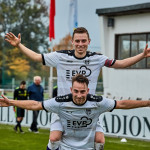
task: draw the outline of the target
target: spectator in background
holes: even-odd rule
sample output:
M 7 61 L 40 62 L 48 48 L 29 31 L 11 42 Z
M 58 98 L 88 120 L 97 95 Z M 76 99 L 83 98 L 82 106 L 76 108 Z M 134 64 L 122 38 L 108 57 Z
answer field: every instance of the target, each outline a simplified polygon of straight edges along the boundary
M 16 87 L 15 91 L 14 92 L 14 100 L 27 100 L 28 94 L 27 96 L 26 83 L 27 82 L 23 81 L 21 82 L 19 87 Z M 15 127 L 14 128 L 15 132 L 19 131 L 17 130 L 19 127 L 20 132 L 23 133 L 24 133 L 21 127 L 21 123 L 24 117 L 25 110 L 21 108 L 17 107 L 13 107 L 14 109 L 15 114 L 16 112 L 16 121 L 17 123 Z
M 34 82 L 29 86 L 27 90 L 29 95 L 29 99 L 37 101 L 41 101 L 39 102 L 43 101 L 44 97 L 44 90 L 42 86 L 40 85 L 41 81 L 41 77 L 39 76 L 35 76 L 34 78 Z M 39 112 L 39 111 L 40 110 L 36 111 L 37 110 L 33 111 L 33 121 L 30 128 L 29 129 L 30 132 L 39 133 L 37 126 L 37 120 Z
M 57 95 L 57 89 L 58 89 L 57 85 L 53 87 L 53 90 L 52 97 L 56 97 Z

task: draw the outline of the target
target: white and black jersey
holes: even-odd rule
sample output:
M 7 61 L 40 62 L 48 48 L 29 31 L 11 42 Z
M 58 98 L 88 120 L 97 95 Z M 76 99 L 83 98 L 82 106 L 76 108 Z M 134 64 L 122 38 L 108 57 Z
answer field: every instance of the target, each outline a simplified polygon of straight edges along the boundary
M 95 52 L 87 52 L 85 57 L 80 59 L 75 56 L 75 51 L 73 50 L 60 50 L 62 51 L 58 51 L 46 54 L 42 54 L 43 62 L 43 64 L 47 66 L 51 66 L 56 67 L 57 71 L 57 79 L 58 91 L 58 95 L 60 95 L 69 94 L 72 81 L 72 77 L 76 75 L 77 74 L 82 74 L 89 79 L 89 89 L 90 89 L 89 93 L 91 94 L 95 94 L 98 76 L 101 69 L 104 66 L 110 67 L 111 66 L 115 63 L 115 60 L 111 59 L 111 60 L 107 57 L 101 54 L 99 54 Z
M 86 103 L 84 104 L 85 105 L 79 106 L 73 103 L 72 98 L 72 94 L 68 94 L 68 95 L 61 96 L 45 101 L 42 103 L 43 107 L 46 111 L 50 111 L 56 113 L 60 116 L 60 120 L 64 129 L 64 130 L 60 146 L 60 149 L 67 150 L 94 150 L 94 141 L 96 125 L 100 114 L 111 111 L 115 108 L 116 104 L 116 101 L 100 96 L 96 96 L 94 95 L 88 94 Z

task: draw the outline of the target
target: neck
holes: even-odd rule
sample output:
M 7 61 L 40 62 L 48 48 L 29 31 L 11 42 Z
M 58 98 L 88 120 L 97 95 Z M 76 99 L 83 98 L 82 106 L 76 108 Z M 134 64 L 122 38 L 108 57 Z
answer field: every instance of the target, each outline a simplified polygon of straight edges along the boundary
M 82 58 L 86 56 L 86 52 L 84 53 L 77 53 L 75 50 L 75 56 L 78 58 Z

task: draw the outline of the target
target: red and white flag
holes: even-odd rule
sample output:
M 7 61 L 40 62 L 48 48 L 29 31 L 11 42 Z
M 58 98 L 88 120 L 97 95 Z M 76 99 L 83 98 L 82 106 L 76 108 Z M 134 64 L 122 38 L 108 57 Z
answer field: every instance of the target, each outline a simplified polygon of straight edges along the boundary
M 49 37 L 50 41 L 53 39 L 55 39 L 55 35 L 54 24 L 55 10 L 55 0 L 50 0 L 50 9 L 49 22 Z

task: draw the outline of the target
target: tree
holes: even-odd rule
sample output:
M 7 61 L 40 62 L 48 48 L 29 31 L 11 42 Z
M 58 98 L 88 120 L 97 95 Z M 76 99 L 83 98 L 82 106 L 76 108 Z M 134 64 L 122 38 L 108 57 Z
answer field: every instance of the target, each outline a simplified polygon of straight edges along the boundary
M 12 58 L 8 63 L 8 59 L 6 56 L 10 53 L 11 49 L 13 53 L 15 51 L 14 48 L 4 41 L 4 35 L 8 32 L 12 32 L 17 36 L 20 32 L 22 36 L 22 43 L 27 47 L 33 50 L 34 51 L 39 53 L 48 51 L 49 44 L 48 39 L 48 28 L 49 22 L 48 11 L 48 7 L 45 2 L 46 1 L 40 0 L 0 0 L 0 27 L 2 31 L 0 33 L 0 49 L 1 53 L 0 54 L 3 58 L 0 60 L 1 75 L 3 79 L 7 77 L 7 79 L 10 78 L 14 77 L 19 79 L 21 78 L 18 74 L 14 72 L 21 71 L 19 75 L 23 74 L 22 75 L 22 77 L 31 78 L 35 75 L 38 75 L 43 74 L 41 68 L 45 70 L 45 69 L 46 68 L 42 67 L 42 64 L 36 63 L 30 60 L 25 60 L 25 58 L 21 53 L 16 56 L 14 60 Z M 25 69 L 26 73 L 23 71 L 19 65 L 21 61 L 24 65 L 23 69 Z M 49 76 L 49 72 L 45 73 L 44 74 L 47 78 Z M 20 67 L 17 70 L 17 66 Z M 17 65 L 15 67 L 15 62 Z M 22 74 L 22 70 L 24 73 Z M 10 54 L 9 57 L 11 57 Z M 11 55 L 13 54 L 12 52 Z M 2 72 L 3 69 L 3 74 Z
M 10 31 L 17 35 L 20 33 L 22 34 L 22 40 L 24 44 L 28 47 L 33 49 L 34 51 L 39 52 L 40 50 L 40 46 L 47 49 L 48 43 L 46 39 L 47 39 L 48 35 L 48 16 L 48 8 L 43 0 L 18 0 L 20 1 L 14 0 L 1 0 L 0 3 L 0 25 L 1 23 L 4 34 L 5 33 Z M 47 21 L 45 22 L 43 21 L 47 19 Z

